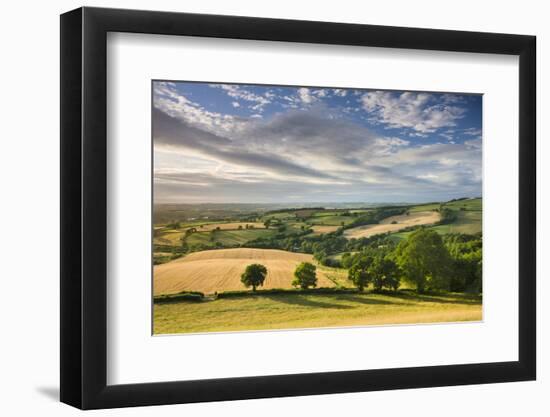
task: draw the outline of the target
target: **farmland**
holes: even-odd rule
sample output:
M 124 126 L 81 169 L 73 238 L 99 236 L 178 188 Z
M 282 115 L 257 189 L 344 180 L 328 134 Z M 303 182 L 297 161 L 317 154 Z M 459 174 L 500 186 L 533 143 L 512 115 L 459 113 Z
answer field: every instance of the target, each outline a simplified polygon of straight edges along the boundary
M 349 229 L 344 232 L 344 236 L 348 238 L 355 238 L 368 237 L 376 235 L 394 232 L 415 226 L 428 225 L 437 223 L 440 219 L 439 213 L 432 211 L 421 211 L 408 214 L 395 216 L 391 216 L 383 220 L 378 224 L 372 225 L 360 226 L 356 228 Z
M 290 288 L 296 266 L 301 262 L 313 262 L 313 255 L 295 253 L 277 250 L 248 249 L 240 248 L 205 251 L 193 253 L 183 258 L 161 265 L 157 265 L 154 270 L 155 282 L 154 288 L 155 295 L 177 293 L 183 291 L 199 291 L 207 294 L 224 291 L 235 291 L 243 289 L 240 277 L 247 264 L 258 262 L 266 266 L 268 271 L 263 287 L 265 289 L 280 288 Z M 318 278 L 320 287 L 331 287 L 335 286 L 334 282 L 327 278 L 326 273 L 321 271 Z
M 169 205 L 155 207 L 153 231 L 153 256 L 154 328 L 155 333 L 254 330 L 269 329 L 440 322 L 481 320 L 481 256 L 482 200 L 478 198 L 465 198 L 444 202 L 371 206 L 358 204 L 298 207 L 267 205 Z M 373 259 L 385 259 L 399 267 L 406 268 L 404 244 L 420 239 L 420 232 L 427 233 L 424 238 L 435 239 L 443 252 L 432 251 L 437 262 L 447 263 L 445 276 L 435 279 L 428 275 L 423 282 L 410 281 L 405 272 L 394 273 L 396 281 L 377 279 L 376 274 L 388 274 L 376 268 Z M 315 286 L 301 290 L 295 280 L 297 267 L 306 262 L 315 269 Z M 243 284 L 242 277 L 247 267 L 254 264 L 262 265 L 266 270 L 264 279 L 257 289 Z M 367 264 L 373 270 L 366 273 Z

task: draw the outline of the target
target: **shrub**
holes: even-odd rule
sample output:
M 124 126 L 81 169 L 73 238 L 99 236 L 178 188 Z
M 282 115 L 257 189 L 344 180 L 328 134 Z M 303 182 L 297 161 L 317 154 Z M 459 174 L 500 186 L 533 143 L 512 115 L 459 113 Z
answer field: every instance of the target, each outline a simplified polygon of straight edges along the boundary
M 195 302 L 201 302 L 204 298 L 204 294 L 201 292 L 188 291 L 184 291 L 176 294 L 162 295 L 154 297 L 154 303 L 158 304 L 167 303 L 171 303 L 184 301 Z

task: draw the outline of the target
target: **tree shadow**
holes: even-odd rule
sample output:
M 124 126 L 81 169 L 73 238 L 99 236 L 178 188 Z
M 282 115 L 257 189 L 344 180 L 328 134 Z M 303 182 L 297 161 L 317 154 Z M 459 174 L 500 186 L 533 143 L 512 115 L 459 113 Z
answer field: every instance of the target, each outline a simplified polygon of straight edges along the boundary
M 465 294 L 456 294 L 440 295 L 411 293 L 399 291 L 395 293 L 384 293 L 384 295 L 391 297 L 414 301 L 431 302 L 443 304 L 454 304 L 473 305 L 480 304 L 482 300 L 479 296 L 475 295 Z
M 342 294 L 335 297 L 338 300 L 345 301 L 349 301 L 362 304 L 373 305 L 394 305 L 407 304 L 405 303 L 379 299 L 369 298 L 370 293 L 365 293 L 361 296 L 360 294 Z
M 339 309 L 351 309 L 355 307 L 346 305 L 308 299 L 306 295 L 298 294 L 290 294 L 286 295 L 280 294 L 278 295 L 263 295 L 263 297 L 267 298 L 273 301 L 280 302 L 291 305 L 296 305 L 306 307 L 324 308 Z

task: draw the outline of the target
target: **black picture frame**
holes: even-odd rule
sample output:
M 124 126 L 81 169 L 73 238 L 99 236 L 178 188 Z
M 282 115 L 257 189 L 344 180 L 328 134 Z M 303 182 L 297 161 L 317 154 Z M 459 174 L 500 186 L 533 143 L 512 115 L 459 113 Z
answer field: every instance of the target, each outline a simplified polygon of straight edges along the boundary
M 532 36 L 273 19 L 96 8 L 84 7 L 61 15 L 61 378 L 61 401 L 82 409 L 90 409 L 291 396 L 533 380 L 536 376 L 536 221 L 536 38 Z M 119 32 L 327 44 L 516 55 L 519 59 L 519 290 L 519 361 L 505 362 L 265 376 L 107 386 L 107 276 L 106 272 L 107 218 L 107 98 L 106 47 L 107 32 Z

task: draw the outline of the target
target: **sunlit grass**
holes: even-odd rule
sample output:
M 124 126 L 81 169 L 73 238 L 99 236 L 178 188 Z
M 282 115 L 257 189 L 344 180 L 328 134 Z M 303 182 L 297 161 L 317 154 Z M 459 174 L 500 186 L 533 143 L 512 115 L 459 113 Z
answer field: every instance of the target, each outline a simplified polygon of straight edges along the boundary
M 482 320 L 481 297 L 463 294 L 427 295 L 419 295 L 409 292 L 400 292 L 394 295 L 366 293 L 362 294 L 289 294 L 267 295 L 191 303 L 154 304 L 154 334 L 280 329 L 394 324 L 476 321 Z

